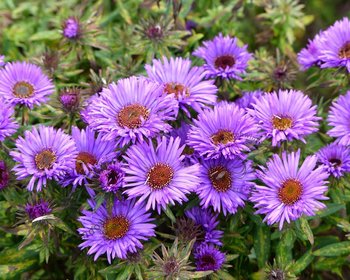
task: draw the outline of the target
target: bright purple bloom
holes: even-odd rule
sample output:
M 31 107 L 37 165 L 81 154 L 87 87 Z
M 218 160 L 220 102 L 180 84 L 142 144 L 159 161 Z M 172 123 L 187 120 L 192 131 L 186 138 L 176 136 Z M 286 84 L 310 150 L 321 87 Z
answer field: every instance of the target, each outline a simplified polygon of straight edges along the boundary
M 10 175 L 6 165 L 4 161 L 0 160 L 0 190 L 2 190 L 8 186 L 9 180 Z
M 211 41 L 207 41 L 203 42 L 203 46 L 198 48 L 192 55 L 202 58 L 206 62 L 203 67 L 206 73 L 206 77 L 212 78 L 221 77 L 227 79 L 233 79 L 242 80 L 241 75 L 245 74 L 245 70 L 248 65 L 248 61 L 252 58 L 252 54 L 247 52 L 247 45 L 242 46 L 244 47 L 239 47 L 237 43 L 237 38 L 232 38 L 228 36 L 223 37 L 221 33 Z
M 118 162 L 115 162 L 108 165 L 107 168 L 100 172 L 99 179 L 100 185 L 102 189 L 106 192 L 114 192 L 114 193 L 122 187 L 123 187 L 124 183 L 125 172 L 122 169 L 122 164 Z
M 49 96 L 54 92 L 54 86 L 51 81 L 42 71 L 38 66 L 24 62 L 14 62 L 12 63 L 7 63 L 6 66 L 0 69 L 0 98 L 2 97 L 5 101 L 13 105 L 22 104 L 33 110 L 34 105 L 39 105 L 47 101 Z
M 198 115 L 198 120 L 194 120 L 193 124 L 188 133 L 188 145 L 192 147 L 201 156 L 209 158 L 218 158 L 221 156 L 228 158 L 243 157 L 243 151 L 250 151 L 249 145 L 256 134 L 258 128 L 254 120 L 250 116 L 245 113 L 245 110 L 232 103 L 221 102 L 212 109 L 207 109 Z
M 196 188 L 196 192 L 200 199 L 202 207 L 207 208 L 211 205 L 216 212 L 221 212 L 225 215 L 229 213 L 233 214 L 237 212 L 238 207 L 243 207 L 250 193 L 251 189 L 254 184 L 250 181 L 254 180 L 255 176 L 251 161 L 244 162 L 239 159 L 228 160 L 223 158 L 218 159 L 204 160 L 201 162 L 200 175 L 201 184 Z
M 80 33 L 80 26 L 78 20 L 74 18 L 69 18 L 64 22 L 63 27 L 63 36 L 69 39 L 75 39 L 79 37 Z
M 203 244 L 196 248 L 194 255 L 196 267 L 197 272 L 198 271 L 206 271 L 211 270 L 215 271 L 220 270 L 220 269 L 223 265 L 226 257 L 224 253 L 223 253 L 214 246 L 211 244 L 207 244 L 203 243 Z
M 289 222 L 299 218 L 303 215 L 312 216 L 319 210 L 327 206 L 319 201 L 329 199 L 324 195 L 328 188 L 326 185 L 328 176 L 327 170 L 322 166 L 315 169 L 317 161 L 317 155 L 308 156 L 300 167 L 298 167 L 300 158 L 300 150 L 288 154 L 284 152 L 281 159 L 276 153 L 267 163 L 267 168 L 261 166 L 261 171 L 257 171 L 257 176 L 265 185 L 257 185 L 251 197 L 251 201 L 255 203 L 255 208 L 258 208 L 255 214 L 266 214 L 265 220 L 269 226 L 278 222 L 280 231 L 285 221 Z
M 248 111 L 256 120 L 259 124 L 263 134 L 261 141 L 272 138 L 272 145 L 275 146 L 284 141 L 290 141 L 296 139 L 306 143 L 304 137 L 317 131 L 318 129 L 318 122 L 321 118 L 317 117 L 317 106 L 312 104 L 311 99 L 301 91 L 291 90 L 279 90 L 278 93 L 275 92 L 264 95 L 257 100 L 253 106 L 254 109 L 248 109 Z
M 191 67 L 191 60 L 179 57 L 167 59 L 165 56 L 162 60 L 153 60 L 153 65 L 146 65 L 145 68 L 150 79 L 162 85 L 164 94 L 171 94 L 178 102 L 180 107 L 189 114 L 186 106 L 191 107 L 199 113 L 205 106 L 215 104 L 217 98 L 216 94 L 218 89 L 214 84 L 214 80 L 203 81 L 205 74 L 201 67 Z
M 313 40 L 309 40 L 307 47 L 302 49 L 298 54 L 298 60 L 300 67 L 301 65 L 302 70 L 306 70 L 311 67 L 315 65 L 319 65 L 321 64 L 320 55 L 320 50 L 322 47 L 322 40 L 323 32 L 318 33 Z
M 334 143 L 326 146 L 320 149 L 317 154 L 319 162 L 324 165 L 329 174 L 337 178 L 344 176 L 344 173 L 350 172 L 350 150 L 348 147 Z
M 165 122 L 176 119 L 178 108 L 177 101 L 170 95 L 166 96 L 162 95 L 162 87 L 154 83 L 148 81 L 144 78 L 131 77 L 119 80 L 117 84 L 111 83 L 108 88 L 104 88 L 99 97 L 94 98 L 94 102 L 91 102 L 85 111 L 84 116 L 90 127 L 103 134 L 103 140 L 116 140 L 122 147 L 130 142 L 143 141 L 144 138 L 151 138 L 162 132 L 167 132 L 171 130 L 171 126 Z
M 130 198 L 139 197 L 138 204 L 147 200 L 146 209 L 157 209 L 159 214 L 169 204 L 173 205 L 177 202 L 181 203 L 188 200 L 186 196 L 198 185 L 199 181 L 197 176 L 199 165 L 194 165 L 185 167 L 182 162 L 184 158 L 183 152 L 184 146 L 180 147 L 180 138 L 176 138 L 170 137 L 168 140 L 165 136 L 158 138 L 156 147 L 154 147 L 152 141 L 140 143 L 132 146 L 128 149 L 124 158 L 127 163 L 125 168 L 123 168 L 126 174 L 125 181 L 126 183 L 124 187 L 128 189 L 125 192 Z
M 135 204 L 135 200 L 121 201 L 115 200 L 111 209 L 107 209 L 106 203 L 104 203 L 96 209 L 96 205 L 94 201 L 88 200 L 89 204 L 93 211 L 83 210 L 83 215 L 77 220 L 82 223 L 83 227 L 78 229 L 78 231 L 84 241 L 78 246 L 82 249 L 89 247 L 88 255 L 95 254 L 94 259 L 96 261 L 98 257 L 106 253 L 109 264 L 116 257 L 124 259 L 127 257 L 127 253 L 136 253 L 138 249 L 143 248 L 141 241 L 146 240 L 155 235 L 155 224 L 151 223 L 154 220 L 149 213 L 146 212 L 144 203 Z
M 9 153 L 18 164 L 13 169 L 16 173 L 18 181 L 31 176 L 27 189 L 32 192 L 35 186 L 37 191 L 41 191 L 42 187 L 45 187 L 48 179 L 58 181 L 62 179 L 66 174 L 66 173 L 74 168 L 76 159 L 78 153 L 74 142 L 70 136 L 66 134 L 61 130 L 57 130 L 52 127 L 46 127 L 41 125 L 37 128 L 33 126 L 32 131 L 25 131 L 24 138 L 20 137 L 16 140 L 16 149 Z
M 261 97 L 265 93 L 260 90 L 257 90 L 249 92 L 244 92 L 242 96 L 243 97 L 241 97 L 235 101 L 235 105 L 236 103 L 239 107 L 244 109 L 249 108 L 253 109 L 253 104 L 255 104 L 255 99 L 257 99 Z
M 5 138 L 15 133 L 19 127 L 13 115 L 14 115 L 14 110 L 13 106 L 4 103 L 0 98 L 1 105 L 0 110 L 0 142 L 4 141 Z
M 31 204 L 28 203 L 25 207 L 25 210 L 31 220 L 33 220 L 39 217 L 47 215 L 51 213 L 52 211 L 52 210 L 49 205 L 49 203 L 43 200 L 40 200 L 40 202 Z
M 210 209 L 203 209 L 199 207 L 193 207 L 192 209 L 186 210 L 185 215 L 189 218 L 193 220 L 196 224 L 197 225 L 201 226 L 201 230 L 204 232 L 203 240 L 199 240 L 206 243 L 211 243 L 215 245 L 221 246 L 222 244 L 223 243 L 219 240 L 221 239 L 223 235 L 223 231 L 217 229 L 217 227 L 219 223 L 218 218 L 218 214 L 214 214 Z

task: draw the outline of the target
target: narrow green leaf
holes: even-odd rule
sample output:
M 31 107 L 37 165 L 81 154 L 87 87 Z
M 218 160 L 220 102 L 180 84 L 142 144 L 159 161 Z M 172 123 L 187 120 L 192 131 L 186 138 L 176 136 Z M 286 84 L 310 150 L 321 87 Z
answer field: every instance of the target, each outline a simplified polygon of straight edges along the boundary
M 318 256 L 330 257 L 346 255 L 350 254 L 350 241 L 345 241 L 337 243 L 336 243 L 325 246 L 313 252 L 313 255 Z
M 312 254 L 312 250 L 310 249 L 293 264 L 291 269 L 294 274 L 298 274 L 300 273 L 313 261 L 314 257 Z
M 259 268 L 262 268 L 266 266 L 266 263 L 269 257 L 270 249 L 270 240 L 271 236 L 269 227 L 268 227 L 264 225 L 260 225 L 255 227 L 254 238 L 254 248 L 257 258 L 257 260 Z
M 173 213 L 169 207 L 168 205 L 165 211 L 165 213 L 170 220 L 174 223 L 176 222 L 176 219 Z
M 291 262 L 293 258 L 292 251 L 296 237 L 295 232 L 291 229 L 286 229 L 283 233 L 281 238 L 277 246 L 276 251 L 276 255 L 278 266 L 283 267 L 284 267 L 291 263 Z
M 302 232 L 305 234 L 309 241 L 312 246 L 314 243 L 314 238 L 313 233 L 310 227 L 308 221 L 304 218 L 300 218 L 302 219 L 299 219 Z

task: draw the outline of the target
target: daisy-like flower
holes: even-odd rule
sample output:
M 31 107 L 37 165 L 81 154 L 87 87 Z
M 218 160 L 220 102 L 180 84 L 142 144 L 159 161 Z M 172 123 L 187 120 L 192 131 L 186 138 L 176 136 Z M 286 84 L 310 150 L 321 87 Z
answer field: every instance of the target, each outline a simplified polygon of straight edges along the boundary
M 111 83 L 108 88 L 104 88 L 100 96 L 94 98 L 94 102 L 90 103 L 84 114 L 84 118 L 88 123 L 90 127 L 103 134 L 103 140 L 116 140 L 122 147 L 132 141 L 134 144 L 137 140 L 143 141 L 144 137 L 151 138 L 162 132 L 167 132 L 171 130 L 171 126 L 165 122 L 171 120 L 175 120 L 178 109 L 177 101 L 170 95 L 162 95 L 162 87 L 143 78 L 131 77 L 130 78 L 119 80 L 117 84 Z
M 207 109 L 198 115 L 198 120 L 194 120 L 194 123 L 188 133 L 188 145 L 191 147 L 202 156 L 210 158 L 218 158 L 221 156 L 228 158 L 243 157 L 243 152 L 250 150 L 249 145 L 256 134 L 258 128 L 253 118 L 246 114 L 244 109 L 239 108 L 236 104 L 232 104 L 225 102 L 221 102 L 212 109 Z
M 1 190 L 5 189 L 8 185 L 10 177 L 9 170 L 8 170 L 6 165 L 4 161 L 0 160 L 0 190 Z
M 194 207 L 185 211 L 185 215 L 189 218 L 193 220 L 196 224 L 200 226 L 201 234 L 196 240 L 200 242 L 210 243 L 221 246 L 223 244 L 220 240 L 223 235 L 223 231 L 216 229 L 219 223 L 218 218 L 218 214 L 214 214 L 210 209 L 203 209 L 199 207 Z
M 115 162 L 108 165 L 107 168 L 102 171 L 101 172 L 99 176 L 99 180 L 101 188 L 106 192 L 114 192 L 114 193 L 122 187 L 123 187 L 124 183 L 124 179 L 125 173 L 122 169 L 122 164 L 118 162 Z
M 33 127 L 32 131 L 25 131 L 24 138 L 20 137 L 16 140 L 16 149 L 9 153 L 18 164 L 13 169 L 16 173 L 18 181 L 30 177 L 31 178 L 27 186 L 28 190 L 33 191 L 34 187 L 39 191 L 46 186 L 47 180 L 53 180 L 58 181 L 64 177 L 66 173 L 75 167 L 75 163 L 78 152 L 75 143 L 70 136 L 66 134 L 61 130 L 56 130 L 52 127 L 46 127 L 41 125 L 37 128 Z
M 83 227 L 78 229 L 78 231 L 84 241 L 78 246 L 82 249 L 89 247 L 88 255 L 95 254 L 94 259 L 96 261 L 98 257 L 106 253 L 109 264 L 116 257 L 123 259 L 127 258 L 127 253 L 137 253 L 139 248 L 143 248 L 141 241 L 146 240 L 155 235 L 155 224 L 152 223 L 153 219 L 150 214 L 146 212 L 144 203 L 135 204 L 135 200 L 121 201 L 115 200 L 111 209 L 107 209 L 106 203 L 104 203 L 96 209 L 96 205 L 94 201 L 88 200 L 89 204 L 93 211 L 84 210 L 82 216 L 78 219 L 82 224 Z
M 322 68 L 346 67 L 349 73 L 350 71 L 350 20 L 346 17 L 341 20 L 337 21 L 323 33 L 319 50 L 320 53 L 319 58 L 322 62 L 321 67 Z
M 199 166 L 195 165 L 185 167 L 182 162 L 184 158 L 183 152 L 184 146 L 180 147 L 180 138 L 176 138 L 170 137 L 168 140 L 165 136 L 158 138 L 156 148 L 153 145 L 152 141 L 140 143 L 132 146 L 127 150 L 125 158 L 128 167 L 123 168 L 126 174 L 125 181 L 126 183 L 124 187 L 128 189 L 125 192 L 130 198 L 139 197 L 139 203 L 143 201 L 147 200 L 146 209 L 157 209 L 159 214 L 169 204 L 181 203 L 188 200 L 186 196 L 198 185 L 199 181 L 197 174 Z
M 322 166 L 316 168 L 317 159 L 317 155 L 308 156 L 300 167 L 298 167 L 300 158 L 300 150 L 288 154 L 284 152 L 281 159 L 276 153 L 267 163 L 267 168 L 261 166 L 261 171 L 257 171 L 257 176 L 264 184 L 265 186 L 257 185 L 251 196 L 251 201 L 255 203 L 255 208 L 258 208 L 255 214 L 266 214 L 265 220 L 269 226 L 278 222 L 280 231 L 285 221 L 289 222 L 297 219 L 303 215 L 310 216 L 315 215 L 315 212 L 326 206 L 318 200 L 325 200 L 329 199 L 324 195 L 328 188 L 326 185 L 328 176 L 327 170 Z
M 238 208 L 244 206 L 245 202 L 248 198 L 251 189 L 254 184 L 250 181 L 255 179 L 255 176 L 251 161 L 244 162 L 239 159 L 227 160 L 223 158 L 206 160 L 201 161 L 200 174 L 201 185 L 195 190 L 200 199 L 202 207 L 207 208 L 211 205 L 216 212 L 221 212 L 225 215 L 228 213 L 235 214 Z
M 167 59 L 165 56 L 162 60 L 153 60 L 153 65 L 146 65 L 145 68 L 150 79 L 162 85 L 163 87 L 163 93 L 168 94 L 172 94 L 174 98 L 178 101 L 180 107 L 189 115 L 186 105 L 197 111 L 201 111 L 202 108 L 215 103 L 217 98 L 216 94 L 218 89 L 214 84 L 214 80 L 203 81 L 205 74 L 202 68 L 198 67 L 191 67 L 191 60 L 182 58 L 180 57 Z
M 306 70 L 311 67 L 315 65 L 319 65 L 321 64 L 320 55 L 320 50 L 322 47 L 322 41 L 323 32 L 318 33 L 313 40 L 309 40 L 309 42 L 306 47 L 307 48 L 303 48 L 298 54 L 298 57 L 297 57 L 299 65 L 301 66 L 302 70 Z
M 340 96 L 337 100 L 332 102 L 328 116 L 328 121 L 329 125 L 333 127 L 326 133 L 332 137 L 338 138 L 336 140 L 337 143 L 347 146 L 350 145 L 350 128 L 348 124 L 350 117 L 350 90 L 344 95 Z
M 39 202 L 35 203 L 28 203 L 25 207 L 25 211 L 27 214 L 30 220 L 33 220 L 39 217 L 47 215 L 51 213 L 52 212 L 52 208 L 51 210 L 49 203 L 44 200 L 40 200 Z
M 12 105 L 21 104 L 33 109 L 34 105 L 39 105 L 47 101 L 49 96 L 54 92 L 54 86 L 51 81 L 42 71 L 38 66 L 24 62 L 15 62 L 11 63 L 7 63 L 6 66 L 0 69 L 0 96 Z
M 214 245 L 204 243 L 202 244 L 196 248 L 194 255 L 196 267 L 197 272 L 198 271 L 207 271 L 209 270 L 216 271 L 220 270 L 224 263 L 226 258 L 225 254 L 216 248 Z
M 247 108 L 253 108 L 253 104 L 255 104 L 255 99 L 258 98 L 259 98 L 265 93 L 260 90 L 256 90 L 254 91 L 248 92 L 244 92 L 242 96 L 234 102 L 239 106 L 239 107 L 244 109 Z
M 248 61 L 252 58 L 252 54 L 247 51 L 247 45 L 242 46 L 244 47 L 239 47 L 237 43 L 237 38 L 232 38 L 228 36 L 223 37 L 221 33 L 211 41 L 206 41 L 202 44 L 205 45 L 199 48 L 192 54 L 205 60 L 204 68 L 207 77 L 212 78 L 221 77 L 227 79 L 233 79 L 242 80 L 241 75 L 245 74 L 245 70 L 248 65 Z
M 72 137 L 76 144 L 77 149 L 78 153 L 75 164 L 75 168 L 72 168 L 65 178 L 62 182 L 62 186 L 67 186 L 72 183 L 74 189 L 79 185 L 86 183 L 88 178 L 92 178 L 96 172 L 100 170 L 102 164 L 110 162 L 116 157 L 115 148 L 116 147 L 113 141 L 103 141 L 99 133 L 95 139 L 95 132 L 88 127 L 84 130 L 80 130 L 76 127 L 72 127 Z
M 320 149 L 317 154 L 319 162 L 324 165 L 330 175 L 332 175 L 337 178 L 344 176 L 344 173 L 350 172 L 350 149 L 345 146 L 334 143 Z
M 14 110 L 13 106 L 3 103 L 0 97 L 1 106 L 0 109 L 0 142 L 4 141 L 5 138 L 15 133 L 19 126 L 18 125 L 15 120 L 13 116 L 14 114 Z
M 301 91 L 291 90 L 279 90 L 278 93 L 275 92 L 264 95 L 255 101 L 255 104 L 252 105 L 254 109 L 248 109 L 248 111 L 256 120 L 260 125 L 263 134 L 261 141 L 272 138 L 272 145 L 275 146 L 284 141 L 291 141 L 295 139 L 299 140 L 305 143 L 304 137 L 317 131 L 319 117 L 316 116 L 317 110 L 317 106 L 312 104 L 311 99 Z

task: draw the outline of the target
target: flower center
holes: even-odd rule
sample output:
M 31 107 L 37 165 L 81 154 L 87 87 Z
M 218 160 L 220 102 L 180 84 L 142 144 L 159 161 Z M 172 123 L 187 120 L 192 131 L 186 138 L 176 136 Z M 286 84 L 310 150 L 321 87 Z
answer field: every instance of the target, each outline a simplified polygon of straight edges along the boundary
M 205 255 L 203 256 L 202 256 L 201 260 L 204 266 L 208 266 L 212 267 L 216 265 L 216 261 L 212 255 Z
M 108 184 L 111 185 L 113 185 L 117 183 L 119 178 L 119 173 L 114 170 L 111 170 L 108 174 L 107 176 L 108 180 Z
M 169 166 L 169 165 L 161 163 L 157 163 L 149 170 L 147 178 L 147 181 L 150 186 L 153 190 L 160 190 L 162 189 L 170 183 L 173 177 L 174 173 L 173 169 Z
M 33 96 L 34 92 L 34 87 L 30 84 L 26 82 L 22 81 L 16 83 L 13 88 L 13 95 L 19 98 L 27 98 Z
M 210 169 L 208 174 L 213 186 L 216 191 L 221 192 L 225 192 L 229 189 L 230 189 L 232 181 L 230 172 L 225 167 L 221 166 L 217 166 Z
M 228 67 L 232 67 L 235 63 L 235 58 L 233 56 L 229 55 L 224 55 L 216 58 L 214 64 L 216 69 L 226 69 Z
M 288 179 L 283 183 L 281 188 L 279 190 L 278 194 L 279 198 L 284 204 L 291 205 L 298 201 L 300 199 L 302 192 L 302 187 L 301 183 L 297 180 L 293 179 Z
M 35 155 L 35 162 L 38 169 L 42 170 L 51 168 L 55 162 L 57 158 L 55 154 L 52 150 L 48 149 L 46 149 Z
M 227 130 L 219 130 L 219 131 L 211 136 L 211 138 L 212 142 L 216 145 L 220 144 L 224 144 L 224 145 L 235 140 L 234 135 L 231 131 Z
M 167 83 L 164 88 L 164 93 L 169 94 L 174 94 L 177 99 L 180 96 L 178 95 L 183 95 L 187 97 L 190 95 L 189 90 L 188 88 L 181 84 L 177 83 Z
M 80 152 L 77 157 L 76 162 L 76 171 L 80 174 L 85 174 L 83 166 L 83 164 L 88 168 L 90 167 L 87 165 L 95 165 L 97 162 L 95 156 L 87 152 Z
M 156 25 L 154 26 L 150 26 L 146 31 L 146 35 L 151 39 L 161 39 L 163 35 L 163 33 L 162 29 L 160 25 Z
M 342 163 L 342 161 L 341 160 L 336 158 L 333 158 L 328 161 L 335 167 L 339 167 Z
M 350 58 L 350 42 L 348 42 L 344 44 L 339 51 L 338 56 L 339 54 L 339 57 L 343 59 L 347 59 Z
M 138 128 L 142 125 L 142 120 L 147 120 L 149 117 L 149 112 L 146 107 L 143 106 L 139 104 L 133 104 L 131 105 L 126 106 L 120 110 L 117 116 L 117 119 L 119 126 L 126 127 L 131 129 Z
M 128 231 L 130 227 L 130 224 L 127 218 L 121 215 L 110 218 L 108 219 L 107 219 L 103 226 L 104 228 L 104 233 L 106 238 L 112 240 L 120 239 L 121 238 L 125 236 Z
M 174 274 L 178 271 L 179 266 L 175 258 L 176 257 L 170 257 L 168 261 L 164 263 L 164 271 L 167 276 Z
M 288 117 L 284 117 L 274 116 L 273 115 L 272 122 L 274 128 L 279 130 L 284 131 L 290 128 L 291 128 L 292 124 L 292 119 Z

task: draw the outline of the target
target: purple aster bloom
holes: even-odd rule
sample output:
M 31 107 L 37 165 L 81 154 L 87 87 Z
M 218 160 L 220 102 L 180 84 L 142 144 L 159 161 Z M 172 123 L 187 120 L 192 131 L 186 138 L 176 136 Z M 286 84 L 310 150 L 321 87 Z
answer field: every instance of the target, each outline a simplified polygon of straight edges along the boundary
M 218 218 L 218 214 L 214 214 L 210 209 L 203 209 L 199 207 L 193 207 L 192 209 L 186 210 L 185 215 L 189 218 L 193 220 L 197 225 L 201 226 L 201 230 L 203 231 L 203 240 L 199 240 L 206 243 L 210 243 L 221 246 L 222 244 L 223 243 L 219 240 L 221 239 L 223 235 L 223 231 L 216 229 L 219 223 L 220 222 L 216 219 Z
M 322 61 L 321 68 L 346 67 L 349 73 L 350 71 L 350 23 L 349 19 L 345 17 L 341 20 L 336 22 L 323 33 L 320 45 L 319 52 L 320 52 L 319 59 Z
M 186 196 L 199 184 L 199 178 L 197 177 L 199 165 L 194 165 L 185 167 L 182 162 L 184 158 L 183 152 L 184 146 L 180 146 L 180 138 L 176 138 L 170 137 L 168 140 L 165 136 L 158 138 L 156 148 L 154 148 L 152 141 L 140 143 L 132 146 L 128 149 L 124 158 L 127 162 L 127 167 L 123 169 L 126 174 L 125 181 L 126 183 L 124 187 L 128 188 L 125 192 L 130 198 L 139 197 L 138 203 L 147 200 L 146 209 L 157 209 L 159 214 L 169 203 L 173 205 L 177 202 L 181 203 L 188 200 Z
M 201 162 L 200 175 L 201 184 L 196 190 L 201 202 L 202 207 L 207 208 L 212 205 L 215 212 L 222 212 L 225 216 L 227 212 L 232 214 L 236 213 L 238 207 L 244 206 L 245 202 L 248 198 L 251 189 L 254 184 L 250 181 L 255 179 L 255 176 L 251 161 L 244 162 L 239 159 L 228 160 L 223 158 L 218 159 L 204 160 Z
M 4 55 L 0 55 L 0 67 L 1 67 L 5 66 L 6 62 L 5 61 L 5 56 Z
M 39 217 L 47 215 L 51 213 L 52 211 L 52 210 L 49 205 L 49 203 L 43 200 L 40 200 L 40 202 L 31 204 L 28 203 L 25 207 L 25 210 L 31 221 Z
M 76 127 L 73 127 L 72 132 L 72 137 L 76 144 L 78 152 L 76 159 L 75 168 L 72 168 L 65 178 L 62 182 L 63 186 L 68 186 L 69 184 L 73 184 L 73 189 L 75 189 L 78 185 L 82 185 L 87 182 L 87 178 L 92 178 L 100 169 L 102 164 L 110 162 L 116 157 L 115 147 L 115 142 L 111 141 L 102 141 L 100 133 L 95 139 L 95 132 L 88 127 L 84 130 L 80 130 Z
M 194 123 L 188 133 L 188 145 L 192 147 L 201 156 L 212 158 L 218 158 L 221 156 L 228 158 L 243 157 L 242 152 L 251 150 L 248 146 L 256 132 L 258 128 L 253 118 L 246 114 L 244 109 L 239 108 L 237 105 L 225 102 L 221 102 L 212 109 L 207 109 L 198 115 L 198 120 L 194 120 Z
M 304 137 L 318 130 L 318 120 L 322 119 L 316 116 L 317 110 L 317 105 L 313 106 L 310 98 L 301 91 L 291 90 L 279 90 L 278 93 L 275 92 L 264 95 L 255 101 L 255 104 L 252 105 L 254 109 L 248 109 L 248 111 L 256 120 L 260 125 L 263 135 L 261 141 L 272 138 L 272 145 L 274 146 L 278 145 L 281 141 L 292 141 L 293 139 L 297 139 L 305 143 Z
M 19 126 L 18 125 L 15 120 L 13 116 L 14 114 L 14 107 L 3 102 L 0 97 L 1 106 L 0 109 L 0 142 L 4 141 L 5 138 L 15 133 Z
M 206 244 L 204 243 L 197 247 L 194 254 L 195 262 L 197 271 L 206 271 L 211 270 L 215 271 L 220 270 L 220 269 L 223 265 L 226 257 L 224 253 L 223 253 L 214 246 L 211 244 Z
M 322 41 L 323 32 L 318 33 L 313 40 L 309 40 L 307 47 L 302 49 L 298 54 L 298 62 L 302 69 L 302 70 L 306 70 L 312 66 L 314 65 L 318 65 L 321 63 L 320 56 L 320 48 L 322 48 Z
M 330 126 L 334 127 L 326 133 L 332 137 L 337 137 L 336 142 L 346 146 L 350 145 L 350 129 L 349 125 L 350 113 L 350 91 L 347 91 L 346 95 L 339 96 L 337 100 L 332 102 L 328 116 L 328 122 Z
M 243 97 L 241 97 L 235 101 L 235 105 L 236 103 L 239 107 L 244 109 L 249 108 L 253 109 L 253 104 L 255 104 L 255 100 L 261 97 L 261 96 L 265 93 L 260 90 L 257 90 L 249 92 L 244 92 L 242 96 Z
M 144 137 L 151 138 L 162 132 L 167 132 L 171 130 L 171 126 L 165 121 L 175 120 L 178 109 L 177 101 L 170 95 L 162 95 L 162 87 L 143 78 L 131 77 L 130 78 L 119 80 L 117 84 L 111 83 L 108 88 L 104 88 L 100 96 L 95 98 L 89 105 L 84 115 L 90 127 L 103 134 L 103 140 L 117 140 L 117 144 L 124 146 L 130 142 L 143 141 Z
M 164 94 L 170 94 L 178 101 L 180 108 L 184 110 L 189 115 L 188 111 L 186 107 L 187 106 L 191 107 L 198 112 L 204 107 L 215 104 L 217 98 L 216 94 L 218 89 L 214 84 L 214 80 L 203 81 L 205 74 L 201 67 L 191 67 L 191 60 L 182 58 L 180 57 L 167 59 L 165 56 L 162 60 L 153 60 L 153 65 L 146 65 L 145 68 L 150 79 L 162 85 Z
M 344 176 L 344 172 L 350 172 L 350 151 L 348 147 L 333 143 L 327 146 L 320 149 L 317 154 L 319 162 L 324 165 L 329 174 L 337 178 Z
M 0 69 L 0 96 L 12 105 L 21 104 L 33 109 L 34 105 L 39 105 L 48 100 L 48 96 L 54 92 L 54 86 L 51 81 L 42 71 L 38 66 L 24 62 L 15 62 L 11 63 L 7 63 L 6 66 Z
M 79 21 L 73 17 L 66 19 L 63 25 L 63 36 L 69 39 L 75 39 L 79 37 L 80 35 L 80 28 Z
M 41 191 L 42 187 L 45 187 L 48 179 L 58 181 L 64 177 L 68 171 L 74 168 L 77 154 L 78 153 L 74 142 L 69 135 L 65 134 L 62 130 L 56 130 L 52 127 L 46 127 L 41 125 L 37 128 L 33 126 L 32 131 L 25 131 L 24 138 L 20 137 L 16 140 L 16 149 L 9 153 L 18 164 L 13 169 L 16 173 L 18 181 L 30 177 L 31 177 L 27 187 L 28 190 L 32 191 L 36 185 L 36 191 Z
M 239 47 L 237 43 L 237 38 L 232 38 L 228 36 L 223 37 L 221 33 L 211 41 L 205 41 L 203 44 L 204 46 L 198 48 L 192 55 L 202 58 L 206 62 L 203 67 L 206 73 L 206 77 L 212 78 L 221 77 L 227 79 L 234 79 L 241 80 L 241 75 L 245 74 L 245 70 L 248 65 L 248 61 L 252 58 L 252 54 L 247 52 L 247 45 L 242 46 L 244 47 Z
M 95 203 L 90 200 L 89 203 L 93 211 L 83 210 L 83 215 L 77 220 L 82 223 L 83 227 L 77 230 L 85 241 L 78 246 L 82 249 L 89 247 L 88 255 L 95 254 L 94 259 L 96 261 L 98 257 L 106 253 L 109 264 L 116 257 L 124 259 L 127 257 L 127 253 L 136 253 L 139 249 L 144 247 L 140 241 L 146 240 L 155 235 L 155 224 L 151 223 L 154 220 L 149 213 L 146 212 L 144 203 L 135 204 L 135 200 L 121 201 L 115 200 L 113 206 L 109 210 L 105 202 L 95 210 Z
M 118 162 L 115 162 L 108 165 L 107 168 L 100 172 L 99 179 L 100 185 L 102 189 L 106 192 L 114 192 L 114 193 L 122 187 L 123 187 L 124 183 L 124 179 L 125 173 L 122 169 L 122 164 Z
M 87 124 L 89 123 L 90 108 L 92 108 L 91 104 L 95 104 L 94 103 L 99 101 L 100 94 L 94 94 L 84 101 L 82 105 L 83 109 L 80 112 L 81 119 Z
M 317 210 L 327 207 L 318 200 L 325 200 L 329 199 L 324 195 L 328 188 L 325 181 L 329 176 L 325 168 L 321 166 L 315 169 L 317 161 L 317 155 L 308 156 L 300 167 L 298 167 L 300 158 L 300 150 L 288 154 L 284 152 L 281 159 L 276 153 L 267 163 L 267 168 L 261 166 L 262 171 L 257 171 L 257 176 L 264 184 L 264 186 L 257 185 L 251 196 L 251 201 L 255 203 L 255 208 L 258 208 L 255 214 L 266 214 L 265 220 L 269 226 L 278 222 L 280 231 L 285 221 L 289 222 L 297 219 L 303 215 L 313 216 Z
M 2 190 L 8 186 L 9 180 L 10 175 L 6 165 L 4 161 L 0 160 L 0 190 Z
M 74 88 L 65 89 L 59 93 L 59 101 L 63 110 L 68 113 L 71 113 L 75 111 L 79 108 L 80 104 L 81 94 L 79 89 L 72 87 Z

